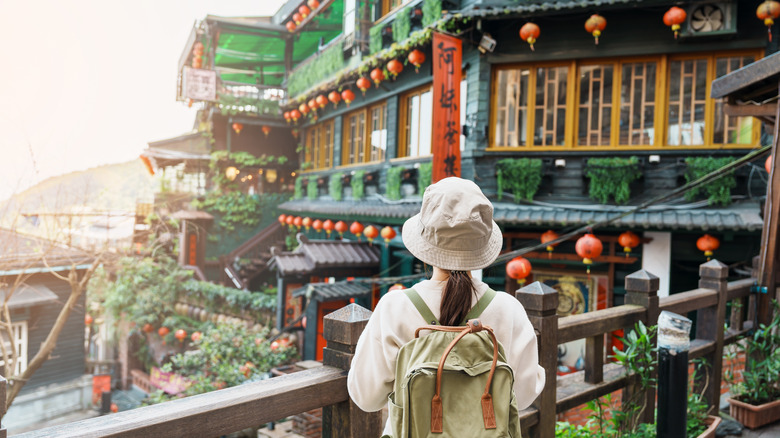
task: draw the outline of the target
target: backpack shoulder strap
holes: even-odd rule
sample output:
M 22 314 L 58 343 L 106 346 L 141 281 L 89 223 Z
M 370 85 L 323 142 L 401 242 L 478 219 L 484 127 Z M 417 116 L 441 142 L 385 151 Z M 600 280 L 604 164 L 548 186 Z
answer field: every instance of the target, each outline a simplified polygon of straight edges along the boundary
M 419 295 L 413 288 L 409 288 L 404 290 L 405 295 L 409 298 L 420 314 L 427 323 L 433 325 L 440 325 L 438 320 Z
M 496 295 L 496 292 L 490 288 L 488 288 L 483 295 L 478 301 L 471 309 L 466 316 L 464 320 L 462 326 L 469 320 L 478 318 L 491 302 Z

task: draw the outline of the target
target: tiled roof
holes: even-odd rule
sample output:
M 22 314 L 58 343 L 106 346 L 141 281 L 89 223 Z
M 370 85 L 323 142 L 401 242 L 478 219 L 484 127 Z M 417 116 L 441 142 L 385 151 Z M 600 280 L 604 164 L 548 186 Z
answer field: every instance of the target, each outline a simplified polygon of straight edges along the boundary
M 293 291 L 293 297 L 306 296 L 315 301 L 322 301 L 340 298 L 365 296 L 370 295 L 372 291 L 370 285 L 350 282 L 342 282 L 331 283 L 312 283 Z
M 642 2 L 642 0 L 547 0 L 545 1 L 525 1 L 526 4 L 515 6 L 508 6 L 497 4 L 493 8 L 490 2 L 484 3 L 480 9 L 474 9 L 467 11 L 460 12 L 462 16 L 479 17 L 504 16 L 514 14 L 529 14 L 551 12 L 568 9 L 602 7 L 616 5 L 623 5 Z
M 282 276 L 310 273 L 317 270 L 343 268 L 357 269 L 362 268 L 378 268 L 380 259 L 380 250 L 378 246 L 372 245 L 367 242 L 330 240 L 309 240 L 302 235 L 298 235 L 300 246 L 293 252 L 287 252 L 275 254 L 271 262 L 278 269 Z
M 742 201 L 723 208 L 695 208 L 695 205 L 681 206 L 658 206 L 626 216 L 610 226 L 665 230 L 719 230 L 752 231 L 761 230 L 763 223 L 759 215 L 760 211 L 758 202 Z M 565 204 L 556 205 L 539 203 L 530 205 L 494 202 L 494 218 L 500 225 L 525 226 L 579 226 L 599 222 L 626 211 L 632 207 Z M 374 217 L 378 221 L 385 221 L 389 223 L 399 223 L 419 212 L 421 202 L 385 203 L 380 200 L 352 201 L 341 202 L 326 200 L 321 201 L 295 200 L 280 205 L 280 209 L 288 213 L 319 215 L 323 217 Z

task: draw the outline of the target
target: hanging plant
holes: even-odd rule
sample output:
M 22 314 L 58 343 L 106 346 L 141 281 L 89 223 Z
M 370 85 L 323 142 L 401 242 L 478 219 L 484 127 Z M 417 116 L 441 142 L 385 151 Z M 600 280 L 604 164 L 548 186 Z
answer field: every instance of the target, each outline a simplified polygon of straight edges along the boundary
M 584 174 L 590 179 L 589 188 L 589 196 L 593 199 L 603 204 L 608 204 L 610 197 L 614 198 L 615 204 L 625 204 L 630 198 L 630 183 L 640 178 L 642 174 L 638 167 L 638 159 L 634 156 L 627 158 L 592 158 L 588 160 Z
M 383 27 L 381 23 L 370 28 L 369 35 L 369 43 L 370 53 L 373 54 L 379 52 L 382 48 L 382 36 L 381 32 Z
M 720 204 L 725 206 L 731 203 L 731 191 L 736 185 L 736 181 L 733 170 L 714 180 L 706 184 L 693 189 L 686 193 L 685 197 L 689 200 L 694 200 L 702 190 L 704 190 L 711 205 L 715 205 Z M 687 166 L 687 170 L 685 174 L 686 182 L 692 182 L 729 164 L 734 161 L 734 157 L 724 157 L 720 158 L 708 157 L 690 157 L 685 160 Z
M 401 175 L 404 169 L 401 167 L 392 167 L 387 170 L 386 197 L 391 200 L 401 200 Z
M 393 39 L 394 42 L 401 42 L 408 38 L 410 33 L 411 27 L 411 22 L 410 18 L 411 12 L 411 8 L 407 7 L 398 13 L 392 23 Z
M 422 196 L 426 188 L 431 184 L 432 180 L 432 163 L 430 162 L 420 164 L 418 171 L 418 181 L 417 179 L 418 187 L 418 195 Z
M 363 199 L 364 195 L 364 182 L 365 170 L 359 170 L 354 173 L 351 179 L 350 183 L 352 190 L 352 198 L 356 200 Z
M 424 0 L 422 9 L 423 11 L 422 26 L 426 27 L 440 19 L 442 14 L 442 0 Z
M 310 200 L 316 200 L 318 196 L 318 187 L 317 182 L 314 178 L 310 178 L 308 179 L 307 188 L 307 198 Z
M 519 158 L 521 159 L 510 158 L 498 160 L 496 165 L 497 171 L 497 190 L 498 200 L 502 199 L 504 191 L 508 191 L 512 193 L 514 197 L 514 202 L 518 203 L 522 200 L 531 201 L 537 192 L 542 180 L 542 159 Z
M 294 190 L 293 199 L 298 200 L 303 198 L 303 190 L 302 186 L 303 182 L 303 178 L 298 177 L 300 178 L 296 178 L 294 185 Z
M 336 201 L 342 201 L 342 189 L 344 173 L 337 173 L 330 176 L 329 183 L 329 195 Z

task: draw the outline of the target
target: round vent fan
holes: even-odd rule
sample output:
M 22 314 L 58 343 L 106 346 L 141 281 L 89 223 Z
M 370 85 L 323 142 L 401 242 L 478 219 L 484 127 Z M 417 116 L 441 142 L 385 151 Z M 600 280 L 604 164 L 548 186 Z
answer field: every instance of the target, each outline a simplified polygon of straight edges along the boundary
M 706 4 L 696 8 L 691 15 L 690 22 L 690 28 L 696 32 L 708 32 L 720 30 L 724 25 L 724 13 L 719 7 L 710 4 Z

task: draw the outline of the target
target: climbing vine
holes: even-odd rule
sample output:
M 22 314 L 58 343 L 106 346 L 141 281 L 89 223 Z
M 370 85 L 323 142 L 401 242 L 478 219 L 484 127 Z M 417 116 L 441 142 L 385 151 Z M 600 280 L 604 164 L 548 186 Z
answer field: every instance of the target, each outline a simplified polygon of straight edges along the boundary
M 686 199 L 691 200 L 695 199 L 703 189 L 707 196 L 710 204 L 713 205 L 720 204 L 725 206 L 731 203 L 731 189 L 736 187 L 736 181 L 733 170 L 720 177 L 711 181 L 703 186 L 697 187 L 686 193 Z M 692 182 L 733 162 L 734 158 L 730 157 L 717 158 L 711 157 L 690 157 L 685 160 L 687 166 L 687 170 L 685 176 L 687 182 Z
M 355 200 L 359 200 L 363 198 L 365 194 L 364 180 L 365 172 L 364 170 L 358 170 L 353 174 L 350 182 L 352 190 L 352 198 Z
M 422 196 L 426 188 L 431 184 L 432 178 L 432 163 L 430 162 L 420 164 L 418 171 L 418 195 Z
M 392 167 L 387 170 L 386 195 L 389 200 L 401 200 L 401 175 L 404 169 L 401 167 Z
M 508 158 L 497 161 L 497 190 L 498 200 L 502 199 L 504 191 L 507 190 L 513 194 L 514 198 L 514 202 L 518 203 L 522 200 L 531 201 L 537 192 L 542 180 L 542 159 L 519 158 L 521 159 Z
M 329 179 L 329 195 L 336 201 L 340 201 L 342 198 L 342 190 L 344 173 L 336 173 L 331 175 Z
M 441 17 L 442 11 L 442 0 L 424 0 L 422 9 L 423 13 L 422 23 L 423 27 L 427 27 L 437 21 Z
M 638 161 L 637 157 L 633 156 L 628 158 L 613 157 L 609 158 L 593 158 L 588 160 L 585 170 L 585 175 L 590 179 L 589 188 L 589 196 L 593 199 L 603 204 L 607 204 L 611 196 L 617 204 L 625 204 L 630 198 L 630 183 L 640 178 L 642 174 L 638 167 Z
M 309 200 L 313 200 L 317 199 L 318 195 L 318 191 L 317 182 L 315 178 L 311 177 L 308 179 L 307 190 L 307 197 Z
M 372 27 L 369 32 L 370 36 L 369 45 L 371 54 L 378 52 L 382 49 L 382 37 L 381 33 L 383 25 L 379 24 Z
M 317 55 L 316 57 L 306 64 L 297 67 L 291 71 L 288 81 L 288 91 L 290 95 L 296 95 L 310 88 L 318 83 L 323 77 L 327 77 L 337 72 L 345 67 L 341 44 L 332 44 Z
M 298 199 L 303 199 L 303 189 L 302 185 L 303 183 L 303 178 L 299 177 L 300 178 L 296 178 L 294 185 L 294 190 L 293 199 L 299 200 Z
M 407 7 L 401 11 L 395 16 L 395 20 L 392 22 L 393 38 L 394 42 L 399 42 L 404 40 L 409 37 L 410 32 L 411 28 L 411 21 L 410 16 L 411 12 L 411 8 Z

